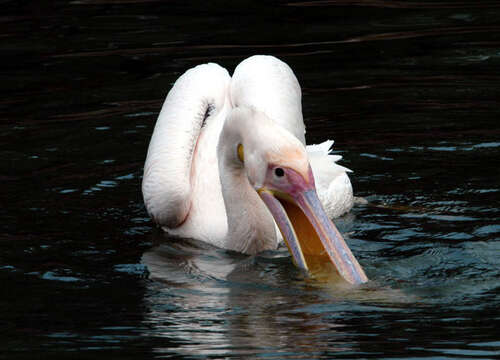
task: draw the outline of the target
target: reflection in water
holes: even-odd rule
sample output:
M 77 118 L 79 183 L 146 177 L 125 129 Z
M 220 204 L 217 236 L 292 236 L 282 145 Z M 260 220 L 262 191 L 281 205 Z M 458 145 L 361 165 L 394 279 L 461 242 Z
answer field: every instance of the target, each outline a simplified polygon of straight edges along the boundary
M 146 320 L 153 328 L 151 335 L 172 338 L 183 343 L 180 347 L 155 349 L 161 353 L 178 351 L 183 354 L 202 355 L 252 354 L 257 350 L 271 353 L 284 351 L 313 353 L 326 350 L 326 344 L 318 344 L 313 338 L 322 331 L 335 331 L 335 322 L 327 324 L 316 320 L 321 316 L 302 309 L 312 305 L 317 306 L 320 299 L 309 290 L 299 287 L 300 282 L 291 278 L 289 272 L 295 272 L 294 267 L 288 264 L 290 260 L 281 253 L 270 258 L 250 257 L 226 253 L 221 250 L 203 247 L 202 251 L 181 247 L 181 252 L 175 244 L 164 244 L 145 253 L 142 260 L 151 272 L 151 279 L 157 282 L 149 291 L 155 293 L 147 298 L 149 310 Z M 183 249 L 192 252 L 182 254 Z M 328 346 L 330 351 L 335 349 Z
M 229 354 L 250 355 L 257 350 L 267 355 L 308 353 L 312 356 L 321 354 L 355 350 L 358 346 L 355 341 L 345 339 L 346 334 L 342 332 L 343 324 L 336 323 L 335 319 L 341 311 L 363 311 L 365 302 L 386 306 L 407 306 L 414 301 L 411 296 L 373 284 L 355 287 L 339 280 L 311 279 L 293 266 L 286 248 L 251 257 L 239 254 L 226 252 L 195 241 L 168 239 L 162 234 L 156 234 L 156 241 L 161 243 L 143 254 L 142 262 L 150 272 L 151 282 L 146 299 L 148 311 L 145 321 L 151 329 L 146 335 L 173 339 L 177 345 L 173 348 L 161 347 L 154 350 L 159 353 L 180 353 L 188 355 L 214 355 L 223 356 Z M 332 342 L 320 340 L 324 336 L 336 340 Z

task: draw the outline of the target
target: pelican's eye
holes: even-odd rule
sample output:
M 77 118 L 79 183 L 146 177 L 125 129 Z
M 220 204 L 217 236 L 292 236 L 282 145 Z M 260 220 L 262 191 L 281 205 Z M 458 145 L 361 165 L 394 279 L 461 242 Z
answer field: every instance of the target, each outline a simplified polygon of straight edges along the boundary
M 280 178 L 284 176 L 285 174 L 285 172 L 283 168 L 278 167 L 274 169 L 274 174 L 275 172 L 276 177 Z
M 242 162 L 244 162 L 244 151 L 242 143 L 241 145 L 240 143 L 237 147 L 237 151 L 238 159 Z

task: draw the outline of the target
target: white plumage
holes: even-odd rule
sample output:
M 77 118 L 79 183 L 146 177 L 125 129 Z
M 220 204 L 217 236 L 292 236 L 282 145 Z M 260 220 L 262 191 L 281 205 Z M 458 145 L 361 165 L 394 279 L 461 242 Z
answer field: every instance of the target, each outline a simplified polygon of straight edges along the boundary
M 147 211 L 158 225 L 171 234 L 198 239 L 220 247 L 250 253 L 254 253 L 277 246 L 279 234 L 269 235 L 267 227 L 273 219 L 253 188 L 243 186 L 237 189 L 221 186 L 226 176 L 233 176 L 233 169 L 224 167 L 221 163 L 217 145 L 222 146 L 227 139 L 218 139 L 235 109 L 248 109 L 244 132 L 252 134 L 263 126 L 274 135 L 261 140 L 279 143 L 282 135 L 289 132 L 305 146 L 305 130 L 302 114 L 300 86 L 293 72 L 288 65 L 272 56 L 253 56 L 240 63 L 231 78 L 225 69 L 213 63 L 198 66 L 187 71 L 177 80 L 167 96 L 159 116 L 151 139 L 145 164 L 142 190 Z M 351 171 L 337 164 L 342 157 L 328 154 L 333 141 L 329 140 L 317 145 L 307 146 L 307 154 L 314 176 L 318 195 L 329 218 L 337 217 L 350 210 L 353 204 L 352 187 L 346 172 Z M 234 206 L 236 202 L 242 202 L 241 213 L 228 213 L 228 198 Z M 242 235 L 236 234 L 238 227 L 255 233 Z M 245 229 L 246 223 L 256 227 L 263 225 L 261 229 Z M 270 127 L 263 118 L 269 118 L 274 125 Z M 265 233 L 268 239 L 258 238 Z M 251 171 L 247 166 L 243 173 Z M 254 222 L 252 216 L 258 218 Z
M 328 140 L 320 144 L 307 145 L 307 150 L 309 159 L 315 178 L 317 192 L 328 216 L 333 219 L 343 215 L 352 208 L 354 200 L 352 186 L 347 173 L 352 171 L 351 170 L 335 163 L 343 158 L 339 155 L 328 154 L 334 142 L 333 140 Z

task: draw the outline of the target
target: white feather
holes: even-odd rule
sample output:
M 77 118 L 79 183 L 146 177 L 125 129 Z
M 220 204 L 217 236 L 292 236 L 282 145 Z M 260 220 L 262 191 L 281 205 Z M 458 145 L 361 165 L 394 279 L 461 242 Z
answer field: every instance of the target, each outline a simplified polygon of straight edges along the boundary
M 305 145 L 305 128 L 302 115 L 301 90 L 296 77 L 288 65 L 272 56 L 252 56 L 238 65 L 232 79 L 225 69 L 215 64 L 200 65 L 184 73 L 176 82 L 168 94 L 159 116 L 151 139 L 145 164 L 142 188 L 146 208 L 157 224 L 174 235 L 199 239 L 220 247 L 251 253 L 277 246 L 273 219 L 256 194 L 254 189 L 249 190 L 244 179 L 232 178 L 234 169 L 221 164 L 221 155 L 217 151 L 217 144 L 231 141 L 219 136 L 233 108 L 245 108 L 257 110 L 276 125 L 269 131 L 277 137 L 267 138 L 266 142 L 277 146 L 287 130 Z M 328 154 L 334 140 L 328 140 L 320 144 L 307 146 L 308 157 L 315 179 L 318 195 L 330 217 L 338 217 L 351 209 L 353 203 L 352 188 L 347 174 L 350 170 L 337 164 L 342 156 Z M 262 123 L 257 116 L 245 121 L 245 129 L 238 129 L 249 134 L 257 133 Z M 206 121 L 206 126 L 200 126 L 209 103 L 215 108 Z
M 346 172 L 352 172 L 347 168 L 335 163 L 343 158 L 342 156 L 329 154 L 334 142 L 333 140 L 328 140 L 323 143 L 308 145 L 307 150 L 311 166 L 315 179 L 317 193 L 324 207 L 327 214 L 330 218 L 336 218 L 348 212 L 353 207 L 353 197 L 352 186 Z

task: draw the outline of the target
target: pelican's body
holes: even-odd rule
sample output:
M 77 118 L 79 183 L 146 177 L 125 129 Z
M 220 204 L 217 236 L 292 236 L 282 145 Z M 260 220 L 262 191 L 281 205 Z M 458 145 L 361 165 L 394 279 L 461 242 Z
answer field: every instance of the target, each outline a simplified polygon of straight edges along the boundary
M 201 65 L 189 70 L 178 79 L 167 96 L 154 130 L 145 164 L 142 190 L 147 210 L 156 223 L 169 233 L 179 236 L 199 239 L 219 247 L 252 254 L 277 247 L 281 232 L 290 248 L 298 247 L 293 259 L 300 267 L 307 268 L 304 244 L 290 223 L 294 211 L 280 205 L 275 199 L 285 199 L 281 188 L 283 186 L 304 213 L 310 218 L 321 239 L 337 236 L 321 215 L 317 218 L 315 213 L 319 196 L 328 216 L 340 216 L 352 207 L 352 189 L 345 169 L 334 162 L 341 157 L 327 154 L 332 141 L 305 148 L 305 130 L 302 115 L 300 86 L 291 69 L 278 59 L 268 56 L 254 56 L 240 63 L 231 78 L 225 69 L 215 64 Z M 291 184 L 277 183 L 276 176 L 268 174 L 270 165 L 284 170 L 284 178 Z M 367 278 L 354 267 L 352 282 L 363 282 Z M 346 262 L 359 266 L 353 257 Z M 311 186 L 314 193 L 315 199 L 309 198 Z M 325 225 L 330 235 L 323 235 Z M 276 230 L 275 220 L 281 231 Z

